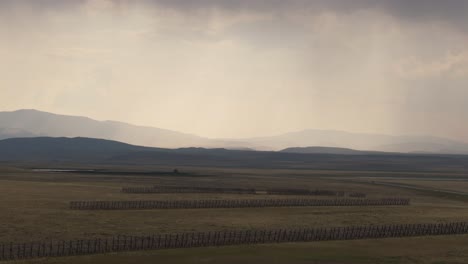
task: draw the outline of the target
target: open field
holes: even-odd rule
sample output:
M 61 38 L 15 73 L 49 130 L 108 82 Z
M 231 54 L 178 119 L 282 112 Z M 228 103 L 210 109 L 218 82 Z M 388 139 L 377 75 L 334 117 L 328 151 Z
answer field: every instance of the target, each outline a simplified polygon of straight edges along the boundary
M 421 180 L 408 179 L 408 180 L 404 179 L 400 179 L 396 180 L 392 179 L 390 180 L 383 180 L 382 182 L 402 184 L 410 186 L 419 187 L 430 189 L 450 192 L 450 191 L 459 193 L 463 193 L 468 195 L 468 179 L 456 180 L 446 181 L 448 180 L 431 180 L 427 179 Z
M 225 170 L 210 168 L 183 168 L 189 175 L 175 176 L 171 173 L 150 175 L 132 174 L 133 168 L 128 168 L 129 173 L 120 175 L 39 172 L 21 168 L 5 167 L 0 171 L 0 209 L 3 213 L 0 219 L 0 243 L 94 238 L 111 236 L 119 234 L 137 235 L 141 234 L 208 231 L 273 228 L 304 228 L 383 224 L 430 223 L 464 221 L 468 219 L 468 205 L 465 201 L 438 196 L 409 189 L 372 184 L 368 180 L 361 182 L 358 171 L 315 171 L 243 169 Z M 84 263 L 127 263 L 134 262 L 147 263 L 157 260 L 166 263 L 187 263 L 194 259 L 204 263 L 232 262 L 261 263 L 286 263 L 287 258 L 296 261 L 292 263 L 352 263 L 422 263 L 445 263 L 435 261 L 452 260 L 446 263 L 462 263 L 468 261 L 467 251 L 454 251 L 448 245 L 460 246 L 468 242 L 468 236 L 407 238 L 382 240 L 316 242 L 300 244 L 237 246 L 222 248 L 209 248 L 151 251 L 40 260 L 31 260 L 31 263 Z M 76 200 L 180 200 L 203 199 L 284 199 L 284 195 L 224 194 L 181 193 L 173 194 L 130 194 L 121 192 L 121 186 L 149 186 L 158 185 L 258 188 L 305 188 L 367 193 L 368 198 L 403 197 L 411 199 L 411 206 L 365 207 L 296 207 L 274 208 L 198 209 L 111 211 L 79 211 L 69 210 L 69 201 Z M 424 241 L 424 250 L 409 253 L 404 243 L 409 245 Z M 358 246 L 375 247 L 371 252 L 355 250 Z M 375 180 L 388 176 L 388 172 L 381 173 L 375 172 Z M 144 168 L 149 170 L 170 171 L 166 168 Z M 432 246 L 443 246 L 437 250 L 428 250 Z M 426 176 L 412 173 L 415 178 Z M 368 171 L 363 176 L 371 178 Z M 303 196 L 287 196 L 291 198 L 300 198 Z
M 233 263 L 256 264 L 260 263 L 287 264 L 356 264 L 360 263 L 371 264 L 419 264 L 423 263 L 440 264 L 447 264 L 466 263 L 468 256 L 468 248 L 466 244 L 468 240 L 468 234 L 459 236 L 426 237 L 416 238 L 399 238 L 345 241 L 331 241 L 304 243 L 275 244 L 202 248 L 161 250 L 157 251 L 130 252 L 114 254 L 84 256 L 18 261 L 13 263 L 23 264 L 68 263 L 72 264 L 85 263 L 111 263 L 115 264 L 138 263 L 144 264 L 161 263 L 177 264 L 200 263 Z

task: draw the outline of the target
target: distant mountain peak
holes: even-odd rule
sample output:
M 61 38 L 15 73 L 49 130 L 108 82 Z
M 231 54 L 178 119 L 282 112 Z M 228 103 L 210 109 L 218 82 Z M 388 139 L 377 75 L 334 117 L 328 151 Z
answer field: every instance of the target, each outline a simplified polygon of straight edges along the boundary
M 349 155 L 356 155 L 363 154 L 380 153 L 378 152 L 372 151 L 368 151 L 356 150 L 347 148 L 331 147 L 315 146 L 312 146 L 308 147 L 293 147 L 284 149 L 279 152 L 292 153 L 313 154 L 328 154 Z
M 60 137 L 75 137 L 98 138 L 125 142 L 130 144 L 155 147 L 169 148 L 192 147 L 224 147 L 229 148 L 252 147 L 247 143 L 242 143 L 235 141 L 209 139 L 190 134 L 160 128 L 144 126 L 139 126 L 117 121 L 100 121 L 81 116 L 63 115 L 51 113 L 34 109 L 19 109 L 21 110 L 0 112 L 0 139 L 19 137 L 35 137 L 39 136 Z
M 298 147 L 321 146 L 329 148 L 337 148 L 355 150 L 362 150 L 392 152 L 414 152 L 454 154 L 468 154 L 468 143 L 442 138 L 427 136 L 395 136 L 379 134 L 356 133 L 334 130 L 308 129 L 275 136 L 240 139 L 211 139 L 185 133 L 155 127 L 139 126 L 117 121 L 99 121 L 87 117 L 56 114 L 34 109 L 21 109 L 16 111 L 0 112 L 0 139 L 19 137 L 35 137 L 39 136 L 62 137 L 78 137 L 99 138 L 124 142 L 136 145 L 167 148 L 196 147 L 233 149 L 280 150 L 294 146 Z M 309 151 L 317 151 L 317 149 L 309 149 Z

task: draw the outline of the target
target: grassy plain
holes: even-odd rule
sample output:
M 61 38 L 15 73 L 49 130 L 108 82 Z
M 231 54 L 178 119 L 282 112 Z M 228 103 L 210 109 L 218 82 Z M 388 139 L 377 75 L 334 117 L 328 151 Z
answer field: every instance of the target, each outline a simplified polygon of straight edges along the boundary
M 423 263 L 444 264 L 467 263 L 468 255 L 468 248 L 466 244 L 468 240 L 468 235 L 460 236 L 423 237 L 413 238 L 397 238 L 347 241 L 333 241 L 302 243 L 276 244 L 245 246 L 234 246 L 222 247 L 162 250 L 158 251 L 129 252 L 113 254 L 70 257 L 50 259 L 42 259 L 16 262 L 24 264 L 68 263 L 72 264 L 91 263 L 106 263 L 120 264 L 135 263 L 146 264 L 159 263 L 178 264 L 201 263 L 220 263 L 233 264 L 237 263 L 254 264 L 262 263 L 277 264 L 356 264 L 360 263 L 369 264 L 419 264 Z
M 384 182 L 404 184 L 410 186 L 419 187 L 436 190 L 445 191 L 452 191 L 456 192 L 465 193 L 468 195 L 468 179 L 452 180 L 438 180 L 426 179 L 422 180 L 406 179 L 397 179 L 399 180 L 392 179 L 384 180 Z
M 23 168 L 0 166 L 0 243 L 36 241 L 52 239 L 57 240 L 103 237 L 121 234 L 145 234 L 190 231 L 209 231 L 231 229 L 339 226 L 373 224 L 428 223 L 451 221 L 464 221 L 468 219 L 468 203 L 462 200 L 452 199 L 404 188 L 372 184 L 372 180 L 379 180 L 392 174 L 388 172 L 290 170 L 194 168 L 181 168 L 188 175 L 176 176 L 172 174 L 142 175 L 132 175 L 133 168 L 124 168 L 130 173 L 121 175 L 38 172 Z M 467 236 L 442 237 L 408 238 L 353 241 L 334 241 L 324 242 L 188 249 L 136 252 L 27 261 L 23 263 L 240 263 L 250 263 L 468 263 Z M 73 211 L 68 209 L 68 202 L 74 200 L 112 200 L 203 199 L 276 198 L 285 196 L 202 194 L 128 194 L 119 192 L 122 186 L 149 186 L 154 184 L 260 188 L 303 188 L 361 192 L 367 193 L 369 197 L 408 197 L 412 199 L 411 207 L 306 207 L 272 208 L 205 209 L 147 210 L 121 211 Z M 411 175 L 413 181 L 426 181 L 425 175 L 412 172 L 405 173 L 399 172 L 397 176 Z M 166 168 L 144 168 L 150 171 L 170 170 Z M 435 173 L 432 177 L 445 177 Z

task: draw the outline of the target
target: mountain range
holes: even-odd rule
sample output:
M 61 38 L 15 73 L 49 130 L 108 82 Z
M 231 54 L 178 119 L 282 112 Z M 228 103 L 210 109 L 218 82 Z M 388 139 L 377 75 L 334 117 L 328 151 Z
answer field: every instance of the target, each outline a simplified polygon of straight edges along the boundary
M 348 155 L 366 155 L 379 154 L 383 155 L 388 154 L 393 154 L 389 152 L 367 151 L 363 151 L 346 148 L 328 147 L 290 147 L 292 148 L 287 148 L 280 151 L 280 152 L 287 153 L 310 154 L 325 154 Z
M 465 173 L 468 169 L 468 159 L 461 155 L 432 155 L 389 153 L 374 153 L 344 154 L 336 153 L 337 149 L 333 149 L 332 153 L 316 153 L 312 154 L 277 151 L 256 151 L 217 149 L 193 148 L 168 149 L 137 146 L 110 140 L 87 138 L 67 138 L 35 137 L 33 138 L 13 138 L 0 140 L 0 163 L 7 162 L 26 164 L 27 167 L 38 166 L 49 168 L 67 168 L 77 166 L 85 166 L 89 168 L 100 168 L 104 165 L 116 165 L 126 167 L 149 167 L 160 166 L 177 168 L 189 166 L 210 167 L 257 168 L 269 168 L 331 170 L 364 171 L 397 171 L 454 172 Z
M 414 153 L 468 154 L 468 143 L 444 138 L 425 136 L 397 136 L 356 133 L 328 130 L 308 130 L 293 132 L 275 136 L 238 139 L 213 139 L 154 127 L 138 126 L 116 121 L 98 121 L 85 117 L 61 115 L 34 110 L 18 110 L 10 112 L 0 112 L 0 139 L 27 137 L 83 137 L 113 140 L 135 145 L 164 148 L 184 148 L 188 147 L 221 148 L 244 150 L 280 150 L 289 148 L 288 152 L 307 153 L 316 153 L 326 151 L 316 147 L 338 148 L 371 151 Z M 342 149 L 339 153 L 345 154 Z

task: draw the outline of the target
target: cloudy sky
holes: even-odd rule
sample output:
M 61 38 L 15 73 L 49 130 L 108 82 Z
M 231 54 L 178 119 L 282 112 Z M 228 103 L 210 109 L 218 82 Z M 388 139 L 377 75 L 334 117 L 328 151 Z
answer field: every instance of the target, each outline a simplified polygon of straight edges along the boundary
M 140 1 L 82 0 L 0 0 L 0 111 L 31 108 L 63 114 L 82 115 L 101 120 L 114 120 L 169 129 L 211 137 L 244 137 L 270 135 L 305 129 L 327 129 L 388 134 L 419 134 L 441 136 L 468 141 L 468 15 L 468 0 L 311 0 L 307 1 L 257 0 L 144 0 Z

